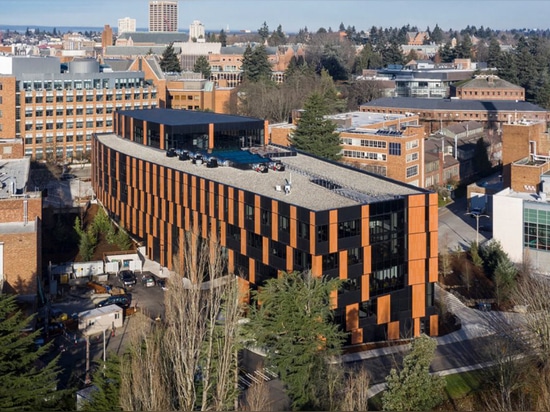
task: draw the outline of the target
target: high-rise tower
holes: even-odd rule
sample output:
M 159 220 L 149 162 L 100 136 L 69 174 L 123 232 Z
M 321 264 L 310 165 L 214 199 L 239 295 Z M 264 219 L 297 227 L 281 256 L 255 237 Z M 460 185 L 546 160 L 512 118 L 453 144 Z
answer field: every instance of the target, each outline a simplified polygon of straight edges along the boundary
M 149 32 L 177 32 L 178 28 L 178 1 L 149 1 Z

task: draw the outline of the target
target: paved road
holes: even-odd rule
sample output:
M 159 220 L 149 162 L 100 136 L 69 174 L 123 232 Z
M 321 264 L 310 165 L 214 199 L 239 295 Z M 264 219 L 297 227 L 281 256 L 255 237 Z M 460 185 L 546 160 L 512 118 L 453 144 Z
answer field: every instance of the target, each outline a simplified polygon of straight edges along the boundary
M 471 242 L 476 240 L 476 219 L 466 214 L 467 210 L 465 198 L 460 198 L 447 206 L 439 209 L 439 233 L 438 235 L 440 251 L 446 250 L 455 250 L 458 248 L 462 250 L 468 249 Z M 479 235 L 479 243 L 481 244 L 491 237 L 490 233 L 480 230 Z M 480 218 L 480 227 L 485 226 L 491 226 L 490 219 L 486 218 Z

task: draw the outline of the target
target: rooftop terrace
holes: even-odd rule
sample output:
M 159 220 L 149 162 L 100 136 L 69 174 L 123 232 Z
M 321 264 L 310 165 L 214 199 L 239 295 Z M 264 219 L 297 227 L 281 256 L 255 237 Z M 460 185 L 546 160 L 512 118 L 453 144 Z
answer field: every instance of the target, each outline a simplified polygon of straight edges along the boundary
M 284 164 L 284 171 L 270 170 L 266 173 L 258 173 L 252 169 L 244 170 L 240 168 L 224 166 L 209 168 L 203 163 L 199 165 L 188 160 L 182 161 L 175 157 L 167 157 L 165 151 L 147 147 L 121 138 L 114 134 L 96 135 L 99 142 L 121 153 L 202 177 L 209 180 L 289 203 L 298 206 L 317 211 L 349 206 L 372 203 L 413 194 L 426 193 L 424 190 L 389 179 L 371 174 L 346 166 L 323 160 L 300 153 L 294 156 L 279 152 L 278 157 L 271 159 Z M 268 147 L 268 152 L 285 151 L 279 147 Z M 290 190 L 287 194 L 283 189 L 290 182 Z

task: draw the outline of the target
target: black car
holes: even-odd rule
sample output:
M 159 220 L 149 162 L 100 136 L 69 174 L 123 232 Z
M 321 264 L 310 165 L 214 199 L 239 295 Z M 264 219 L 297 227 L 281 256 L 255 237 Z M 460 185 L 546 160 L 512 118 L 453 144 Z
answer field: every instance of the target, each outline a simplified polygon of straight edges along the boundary
M 131 304 L 131 296 L 130 294 L 127 294 L 123 295 L 114 295 L 109 297 L 104 300 L 99 302 L 96 306 L 98 308 L 107 306 L 115 304 L 124 309 L 127 309 Z
M 71 180 L 75 179 L 77 177 L 73 174 L 65 173 L 60 176 L 60 180 L 64 181 Z
M 119 272 L 119 278 L 121 282 L 124 286 L 132 286 L 136 284 L 137 280 L 135 275 L 133 271 L 129 270 L 123 270 Z

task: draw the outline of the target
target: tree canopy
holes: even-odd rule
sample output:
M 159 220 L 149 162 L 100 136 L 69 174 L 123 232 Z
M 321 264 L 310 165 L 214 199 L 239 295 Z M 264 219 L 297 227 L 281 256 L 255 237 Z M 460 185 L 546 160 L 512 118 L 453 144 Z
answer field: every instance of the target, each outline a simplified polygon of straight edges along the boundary
M 330 120 L 323 117 L 328 113 L 325 98 L 319 93 L 313 93 L 305 102 L 304 109 L 299 120 L 296 128 L 291 135 L 290 140 L 292 145 L 297 149 L 322 157 L 332 160 L 338 160 L 341 156 L 341 150 L 339 133 L 336 132 L 336 125 Z
M 435 340 L 425 335 L 421 335 L 412 342 L 412 349 L 410 353 L 404 357 L 402 369 L 399 371 L 393 367 L 386 381 L 387 385 L 387 389 L 384 393 L 382 399 L 383 409 L 390 411 L 423 411 L 430 410 L 443 401 L 443 393 L 445 386 L 445 381 L 442 377 L 430 374 L 429 370 L 430 364 L 433 358 L 437 344 Z
M 57 387 L 57 378 L 60 370 L 57 364 L 59 356 L 48 362 L 43 359 L 50 349 L 51 343 L 37 349 L 34 341 L 40 335 L 40 330 L 27 334 L 22 332 L 31 325 L 32 317 L 25 317 L 17 305 L 15 295 L 0 294 L 0 410 L 43 410 L 56 404 L 63 394 Z
M 162 55 L 160 63 L 160 66 L 163 72 L 181 72 L 181 67 L 179 59 L 175 52 L 172 42 L 167 46 Z
M 262 45 L 252 48 L 249 44 L 243 54 L 243 59 L 241 68 L 243 72 L 243 80 L 255 82 L 262 80 L 270 80 L 272 72 L 271 64 L 269 63 L 266 48 Z
M 197 58 L 197 59 L 194 65 L 193 72 L 197 73 L 201 73 L 204 79 L 208 80 L 210 78 L 211 72 L 211 67 L 208 60 L 206 56 L 202 55 Z
M 251 306 L 250 321 L 247 325 L 247 330 L 257 345 L 267 350 L 267 361 L 274 366 L 286 386 L 294 408 L 318 408 L 320 399 L 327 385 L 328 360 L 340 353 L 344 335 L 332 321 L 332 313 L 330 305 L 330 297 L 332 292 L 338 289 L 340 280 L 336 279 L 329 280 L 312 276 L 310 272 L 302 273 L 284 273 L 281 277 L 268 280 L 263 287 L 253 294 L 253 302 L 257 305 Z

